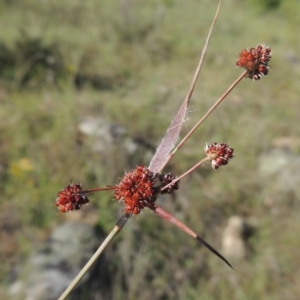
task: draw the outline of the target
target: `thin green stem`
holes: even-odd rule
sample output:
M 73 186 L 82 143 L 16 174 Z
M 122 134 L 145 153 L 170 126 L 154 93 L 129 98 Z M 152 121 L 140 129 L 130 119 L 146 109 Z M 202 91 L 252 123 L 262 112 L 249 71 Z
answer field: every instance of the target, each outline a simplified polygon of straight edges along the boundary
M 83 268 L 78 274 L 67 288 L 63 293 L 58 300 L 65 300 L 76 286 L 91 268 L 95 263 L 102 253 L 113 239 L 121 230 L 126 223 L 130 216 L 128 215 L 123 215 L 119 220 L 112 230 L 106 238 L 102 243 L 98 249 Z

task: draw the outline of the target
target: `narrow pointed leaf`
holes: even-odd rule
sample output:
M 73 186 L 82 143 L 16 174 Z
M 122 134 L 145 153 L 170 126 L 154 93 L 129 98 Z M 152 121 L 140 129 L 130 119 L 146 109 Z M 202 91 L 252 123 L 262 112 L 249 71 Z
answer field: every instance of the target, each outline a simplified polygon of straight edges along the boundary
M 182 127 L 182 125 L 185 119 L 188 103 L 188 99 L 186 99 L 183 103 L 178 112 L 167 131 L 165 136 L 162 141 L 158 147 L 154 156 L 151 161 L 149 166 L 149 170 L 155 173 L 159 172 L 161 168 L 165 163 L 169 154 L 175 145 L 179 137 L 180 132 Z
M 149 170 L 155 173 L 161 172 L 165 165 L 170 160 L 172 156 L 170 154 L 176 143 L 178 139 L 186 116 L 187 108 L 191 99 L 196 83 L 200 73 L 207 50 L 211 35 L 220 10 L 221 0 L 220 0 L 212 23 L 203 48 L 200 59 L 193 78 L 189 89 L 185 99 L 167 131 L 165 136 L 158 147 L 154 156 L 151 161 L 149 166 Z
M 164 219 L 178 227 L 178 228 L 186 233 L 201 243 L 213 253 L 226 263 L 227 265 L 233 269 L 232 265 L 228 262 L 226 258 L 224 257 L 216 250 L 209 244 L 188 227 L 172 215 L 163 209 L 159 207 L 156 207 L 153 211 L 159 216 Z

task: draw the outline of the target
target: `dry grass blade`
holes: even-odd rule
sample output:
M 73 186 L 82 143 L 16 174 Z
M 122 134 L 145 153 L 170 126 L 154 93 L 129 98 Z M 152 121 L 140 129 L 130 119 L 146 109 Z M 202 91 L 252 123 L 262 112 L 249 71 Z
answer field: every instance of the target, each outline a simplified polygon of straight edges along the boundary
M 182 104 L 178 112 L 167 131 L 164 138 L 158 147 L 154 156 L 151 161 L 149 166 L 149 170 L 155 173 L 160 173 L 169 160 L 169 156 L 177 141 L 183 124 L 185 120 L 186 112 L 198 78 L 201 70 L 211 36 L 212 32 L 218 16 L 221 4 L 221 0 L 220 0 L 212 23 L 201 55 L 200 59 L 188 92 L 185 99 Z
M 234 82 L 223 94 L 215 103 L 205 114 L 194 126 L 188 133 L 180 142 L 172 152 L 167 159 L 167 163 L 171 159 L 178 149 L 180 149 L 182 146 L 186 141 L 195 131 L 210 115 L 216 108 L 227 96 L 242 79 L 247 75 L 248 71 L 247 70 L 243 72 Z

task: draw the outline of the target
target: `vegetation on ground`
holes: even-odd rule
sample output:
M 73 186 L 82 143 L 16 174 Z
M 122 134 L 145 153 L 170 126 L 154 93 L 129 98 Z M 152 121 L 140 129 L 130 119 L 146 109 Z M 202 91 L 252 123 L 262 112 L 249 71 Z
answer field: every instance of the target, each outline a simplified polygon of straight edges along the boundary
M 102 185 L 113 185 L 124 173 L 139 164 L 149 164 L 149 155 L 145 155 L 158 145 L 187 91 L 218 1 L 209 0 L 191 1 L 168 0 L 72 1 L 0 0 L 0 156 L 1 197 L 0 224 L 1 294 L 5 295 L 5 289 L 14 279 L 15 271 L 21 269 L 29 254 L 43 243 L 54 226 L 65 220 L 65 215 L 58 213 L 54 203 L 57 192 L 69 182 L 82 182 L 86 188 Z M 295 192 L 290 199 L 283 199 L 278 210 L 266 205 L 265 194 L 270 178 L 259 176 L 259 156 L 273 150 L 275 139 L 300 136 L 299 120 L 300 64 L 298 54 L 300 43 L 297 33 L 300 23 L 300 2 L 295 0 L 287 1 L 225 0 L 223 5 L 191 104 L 184 131 L 188 131 L 241 72 L 235 68 L 236 57 L 242 49 L 264 43 L 272 48 L 271 70 L 268 76 L 257 82 L 245 79 L 175 156 L 168 167 L 178 176 L 200 159 L 206 142 L 230 142 L 236 156 L 226 168 L 214 172 L 208 164 L 182 181 L 174 197 L 160 198 L 159 203 L 189 225 L 215 247 L 220 248 L 222 231 L 231 215 L 241 215 L 256 224 L 257 230 L 250 241 L 253 251 L 248 259 L 234 264 L 236 271 L 231 270 L 197 243 L 148 211 L 130 221 L 108 250 L 112 281 L 109 287 L 113 299 L 298 299 L 300 292 L 299 277 L 299 195 Z M 78 125 L 88 117 L 103 118 L 108 124 L 113 123 L 126 129 L 128 137 L 146 146 L 147 151 L 130 156 L 118 142 L 106 152 L 95 152 L 93 146 L 98 142 L 96 137 L 83 137 L 79 131 Z M 112 229 L 122 209 L 109 192 L 90 197 L 91 203 L 98 215 L 98 225 L 107 233 Z M 296 154 L 300 153 L 299 145 L 291 150 Z

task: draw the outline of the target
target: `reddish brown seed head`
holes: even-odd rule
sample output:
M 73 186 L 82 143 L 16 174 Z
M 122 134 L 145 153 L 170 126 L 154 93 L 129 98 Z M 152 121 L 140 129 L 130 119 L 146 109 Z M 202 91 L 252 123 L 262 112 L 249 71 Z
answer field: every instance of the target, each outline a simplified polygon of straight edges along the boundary
M 82 205 L 87 203 L 90 201 L 84 194 L 91 192 L 97 192 L 107 190 L 114 190 L 115 199 L 124 202 L 124 212 L 127 214 L 131 214 L 138 215 L 143 208 L 147 207 L 154 210 L 156 206 L 155 204 L 158 194 L 163 194 L 170 193 L 178 189 L 178 182 L 172 183 L 172 182 L 176 177 L 172 173 L 164 174 L 155 174 L 147 168 L 143 166 L 139 166 L 130 172 L 126 173 L 116 186 L 108 186 L 105 188 L 98 188 L 82 191 L 81 185 L 75 184 L 70 184 L 57 194 L 56 205 L 61 212 L 66 212 L 80 209 Z M 170 184 L 166 189 L 162 188 L 166 186 Z
M 162 185 L 162 187 L 169 185 L 167 188 L 161 191 L 161 194 L 165 194 L 169 193 L 169 194 L 173 192 L 174 190 L 178 190 L 179 186 L 179 181 L 176 182 L 170 185 L 169 184 L 177 177 L 171 173 L 167 173 L 169 174 L 161 174 L 159 175 L 159 179 Z
M 142 209 L 146 207 L 152 208 L 156 207 L 154 203 L 157 197 L 158 190 L 155 186 L 156 178 L 153 173 L 147 168 L 143 166 L 139 166 L 132 171 L 125 174 L 124 176 L 116 186 L 114 192 L 116 200 L 124 201 L 125 207 L 125 213 L 133 214 L 138 215 Z
M 80 209 L 82 205 L 88 203 L 89 199 L 82 193 L 82 188 L 80 184 L 69 184 L 69 185 L 59 192 L 56 201 L 56 205 L 60 211 L 65 213 L 66 212 Z
M 208 145 L 208 143 L 204 149 L 207 156 L 210 159 L 213 169 L 217 169 L 221 166 L 223 165 L 227 165 L 230 159 L 233 158 L 233 153 L 234 149 L 228 146 L 230 145 L 223 143 L 220 144 L 216 143 L 215 143 Z
M 170 193 L 178 189 L 179 182 L 172 184 L 168 187 L 166 189 L 162 190 L 163 187 L 171 183 L 176 177 L 172 173 L 164 174 L 158 174 L 156 175 L 147 168 L 143 166 L 139 166 L 130 172 L 126 173 L 114 189 L 114 195 L 116 199 L 120 201 L 124 201 L 124 209 L 125 213 L 132 214 L 136 215 L 140 213 L 142 209 L 147 208 L 153 209 L 156 207 L 155 202 L 157 198 L 158 194 L 163 194 Z
M 248 71 L 247 73 L 247 77 L 252 79 L 254 80 L 258 80 L 263 76 L 268 74 L 269 67 L 268 64 L 271 58 L 271 50 L 268 46 L 262 45 L 258 45 L 257 47 L 253 47 L 249 49 L 245 49 L 241 51 L 236 62 L 236 65 L 240 67 L 244 68 Z

